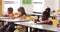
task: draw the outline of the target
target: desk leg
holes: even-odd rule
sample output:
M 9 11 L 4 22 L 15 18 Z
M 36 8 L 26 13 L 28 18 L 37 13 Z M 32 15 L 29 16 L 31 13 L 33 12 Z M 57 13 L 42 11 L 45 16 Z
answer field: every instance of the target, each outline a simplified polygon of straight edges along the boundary
M 32 32 L 32 28 L 30 27 L 26 27 L 26 32 Z
M 28 32 L 28 27 L 26 27 L 26 32 Z
M 38 32 L 38 29 L 36 28 L 35 27 L 33 32 Z
M 40 17 L 38 14 L 38 22 Z
M 46 30 L 43 30 L 39 29 L 39 32 L 46 32 Z
M 30 28 L 30 32 L 33 32 L 31 26 Z
M 42 32 L 46 32 L 46 30 L 45 30 L 34 28 L 34 32 L 39 32 L 37 31 Z

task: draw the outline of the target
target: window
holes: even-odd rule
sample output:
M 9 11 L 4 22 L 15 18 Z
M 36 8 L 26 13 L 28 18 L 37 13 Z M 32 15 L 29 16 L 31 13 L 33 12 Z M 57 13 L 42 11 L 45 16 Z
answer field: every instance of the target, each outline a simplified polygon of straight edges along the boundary
M 7 13 L 7 9 L 10 7 L 12 7 L 14 9 L 14 13 L 17 12 L 17 8 L 21 7 L 20 6 L 20 0 L 3 0 L 3 14 L 6 14 Z
M 44 8 L 45 0 L 33 0 L 33 11 L 36 12 L 43 12 L 44 10 Z

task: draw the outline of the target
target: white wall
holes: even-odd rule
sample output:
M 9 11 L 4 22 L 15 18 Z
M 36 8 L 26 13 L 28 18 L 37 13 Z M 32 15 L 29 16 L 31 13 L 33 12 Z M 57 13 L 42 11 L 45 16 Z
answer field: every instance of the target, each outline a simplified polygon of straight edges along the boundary
M 20 3 L 21 7 L 24 7 L 27 14 L 28 13 L 32 13 L 33 8 L 33 4 L 22 4 L 22 0 L 21 1 L 21 5 Z
M 55 5 L 53 1 L 55 0 L 50 1 L 52 0 L 45 0 L 45 8 L 48 7 L 49 7 L 53 10 L 54 9 L 54 5 Z
M 55 0 L 55 9 L 58 10 L 59 8 L 59 0 Z
M 38 12 L 42 13 L 45 9 L 44 10 L 45 4 L 45 0 L 33 0 L 33 10 L 34 12 Z
M 53 10 L 57 10 L 59 7 L 59 0 L 45 0 L 45 8 L 48 6 L 49 7 Z
M 59 10 L 60 8 L 60 0 L 59 1 Z
M 32 0 L 32 4 L 22 4 L 22 0 L 19 2 L 21 2 L 20 6 L 25 8 L 26 13 L 30 13 L 29 14 L 33 12 L 33 0 Z M 39 8 L 39 7 L 38 6 L 38 8 Z
M 59 9 L 59 0 L 45 0 L 45 9 L 47 6 L 49 7 L 53 10 L 51 11 Z M 33 4 L 22 4 L 22 0 L 21 0 L 21 4 L 20 5 L 25 8 L 26 12 L 29 13 L 33 12 Z M 32 0 L 32 1 L 33 1 L 34 0 Z
M 60 8 L 60 0 L 45 0 L 45 8 L 48 6 L 49 7 L 53 10 L 56 10 Z M 32 4 L 22 4 L 22 0 L 20 0 L 20 6 L 25 8 L 27 14 L 28 13 L 32 13 L 33 11 L 33 3 Z M 32 0 L 32 2 L 34 1 Z
M 2 5 L 3 5 L 2 9 L 3 13 L 2 11 L 3 14 L 7 14 L 7 9 L 10 7 L 12 7 L 14 11 L 12 12 L 16 13 L 18 8 L 20 5 L 20 1 L 18 0 L 2 0 Z

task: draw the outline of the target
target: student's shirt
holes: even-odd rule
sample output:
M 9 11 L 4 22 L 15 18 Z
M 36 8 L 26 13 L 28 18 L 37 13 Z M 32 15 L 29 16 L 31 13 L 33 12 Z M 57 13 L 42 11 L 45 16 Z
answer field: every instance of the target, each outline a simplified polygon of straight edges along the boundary
M 39 19 L 40 22 L 49 22 L 51 20 L 48 19 L 43 21 L 41 16 Z
M 23 19 L 32 21 L 36 20 L 32 17 L 27 15 L 24 15 L 19 18 Z
M 4 16 L 12 18 L 14 17 L 14 14 L 12 12 L 11 14 L 7 14 Z M 12 22 L 6 22 L 6 24 L 10 24 L 9 25 L 14 23 Z
M 35 19 L 33 17 L 26 15 L 24 15 L 18 18 L 30 21 L 34 21 Z M 21 26 L 16 26 L 14 27 L 18 29 L 20 27 L 21 29 Z
M 13 12 L 12 14 L 7 14 L 8 17 L 14 17 L 14 16 Z
M 18 17 L 21 19 L 23 19 L 33 21 L 36 19 L 28 15 L 25 15 L 19 17 L 19 13 L 18 15 L 18 13 L 15 13 L 14 17 Z

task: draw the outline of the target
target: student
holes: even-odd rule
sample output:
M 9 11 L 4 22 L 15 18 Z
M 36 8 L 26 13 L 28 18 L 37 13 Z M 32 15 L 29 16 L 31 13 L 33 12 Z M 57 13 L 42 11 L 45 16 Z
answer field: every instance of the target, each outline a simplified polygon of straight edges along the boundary
M 44 23 L 47 22 L 48 22 L 48 18 L 46 14 L 48 13 L 45 11 L 44 10 L 42 17 L 39 18 L 39 21 Z M 43 30 L 35 28 L 34 31 L 35 32 L 39 32 L 37 31 L 42 32 L 46 30 Z
M 28 20 L 33 21 L 35 19 L 27 14 L 26 13 L 24 7 L 19 7 L 18 10 L 18 14 L 17 18 Z
M 49 8 L 46 8 L 42 15 L 42 17 L 38 20 L 43 21 L 48 21 L 50 16 L 50 11 L 52 10 L 48 7 Z
M 48 12 L 44 11 L 42 17 L 41 16 L 39 20 L 40 22 L 43 21 L 45 22 L 49 20 L 49 18 L 48 14 L 49 16 Z
M 33 18 L 26 14 L 24 7 L 20 7 L 19 6 L 18 11 L 19 16 L 17 16 L 21 19 L 32 21 L 34 21 L 34 18 Z M 28 32 L 28 27 L 24 27 L 26 28 L 26 32 Z M 16 26 L 16 28 L 19 28 L 19 26 Z M 24 28 L 23 27 L 23 29 L 24 29 Z
M 42 17 L 39 18 L 39 21 L 43 23 L 40 24 L 52 24 L 52 21 L 51 23 L 49 19 L 50 15 L 50 8 L 45 8 L 47 9 L 43 12 Z M 47 32 L 47 31 L 39 29 L 35 28 L 34 31 L 34 32 L 38 32 L 38 29 L 39 31 L 40 32 L 44 32 L 42 31 L 46 32 Z
M 6 32 L 4 31 L 7 27 L 8 28 L 8 32 L 13 32 L 14 30 L 14 23 L 12 22 L 7 22 L 7 24 L 2 26 L 1 29 L 2 32 Z M 9 7 L 8 10 L 8 14 L 7 14 L 3 16 L 13 18 L 14 16 L 13 12 L 13 8 Z

